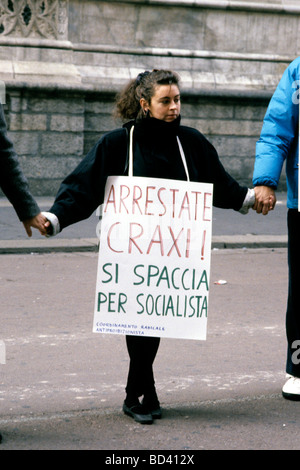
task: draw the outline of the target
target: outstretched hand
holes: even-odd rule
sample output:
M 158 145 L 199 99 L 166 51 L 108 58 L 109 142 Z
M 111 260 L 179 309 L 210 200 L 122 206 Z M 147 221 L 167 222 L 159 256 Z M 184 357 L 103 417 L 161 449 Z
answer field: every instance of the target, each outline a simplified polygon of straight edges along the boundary
M 40 213 L 34 217 L 24 220 L 23 223 L 24 227 L 29 238 L 30 237 L 32 236 L 32 232 L 31 227 L 38 229 L 41 235 L 46 236 L 48 233 L 51 224 L 50 223 L 46 217 Z
M 254 210 L 258 213 L 262 213 L 263 215 L 267 215 L 269 211 L 273 210 L 275 208 L 276 202 L 276 198 L 275 191 L 271 188 L 267 186 L 257 186 L 254 188 L 255 194 L 255 202 L 252 208 Z

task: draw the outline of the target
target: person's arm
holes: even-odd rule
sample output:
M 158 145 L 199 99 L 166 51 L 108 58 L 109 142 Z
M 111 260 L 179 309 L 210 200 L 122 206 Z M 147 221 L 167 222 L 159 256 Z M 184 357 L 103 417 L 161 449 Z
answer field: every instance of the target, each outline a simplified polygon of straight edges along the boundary
M 42 234 L 45 234 L 45 229 L 44 225 L 46 221 L 45 217 L 43 217 L 37 204 L 29 190 L 28 182 L 22 171 L 15 151 L 12 143 L 7 134 L 7 128 L 2 105 L 0 103 L 0 187 L 13 206 L 17 214 L 20 221 L 22 221 L 27 234 L 30 238 L 32 234 L 31 227 L 37 228 Z
M 243 204 L 239 211 L 242 214 L 246 214 L 248 213 L 250 208 L 254 208 L 253 207 L 256 201 L 256 190 L 252 188 L 248 188 Z
M 252 206 L 254 203 L 254 192 L 248 190 L 248 188 L 239 184 L 225 169 L 219 158 L 217 151 L 211 143 L 200 133 L 200 144 L 199 153 L 206 156 L 205 160 L 206 174 L 206 181 L 214 184 L 213 197 L 213 205 L 220 208 L 228 209 L 232 209 L 246 213 L 247 211 L 246 207 Z M 202 159 L 199 159 L 199 175 L 202 175 Z
M 275 207 L 276 201 L 275 191 L 277 188 L 284 161 L 287 157 L 298 133 L 299 117 L 299 102 L 297 98 L 297 88 L 299 88 L 299 70 L 300 60 L 296 59 L 285 71 L 273 95 L 268 107 L 264 120 L 260 138 L 256 145 L 256 156 L 253 177 L 253 183 L 257 190 L 257 199 L 253 209 L 260 213 L 266 213 Z
M 62 182 L 56 197 L 54 203 L 48 212 L 43 212 L 43 215 L 47 218 L 51 225 L 48 229 L 48 235 L 55 235 L 61 231 L 66 227 L 89 217 L 103 201 L 107 176 L 112 175 L 120 175 L 124 174 L 126 164 L 127 146 L 127 132 L 123 129 L 118 129 L 102 137 L 75 169 Z
M 0 187 L 13 206 L 18 216 L 21 221 L 32 218 L 40 213 L 40 210 L 29 189 L 27 180 L 22 171 L 15 151 L 12 143 L 7 134 L 7 128 L 2 105 L 0 103 Z

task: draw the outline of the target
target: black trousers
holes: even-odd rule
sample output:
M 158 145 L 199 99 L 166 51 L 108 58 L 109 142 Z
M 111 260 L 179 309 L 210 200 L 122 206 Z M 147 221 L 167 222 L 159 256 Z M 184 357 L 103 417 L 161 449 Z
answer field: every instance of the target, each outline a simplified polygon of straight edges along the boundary
M 288 296 L 286 318 L 286 331 L 288 347 L 287 348 L 287 355 L 286 372 L 296 377 L 300 377 L 300 213 L 294 209 L 289 209 L 288 214 L 288 256 L 289 278 Z
M 160 341 L 160 338 L 152 337 L 128 336 L 125 337 L 130 360 L 128 376 L 126 388 L 127 398 L 132 399 L 151 394 L 155 389 L 155 384 L 153 370 L 153 365 L 158 349 Z

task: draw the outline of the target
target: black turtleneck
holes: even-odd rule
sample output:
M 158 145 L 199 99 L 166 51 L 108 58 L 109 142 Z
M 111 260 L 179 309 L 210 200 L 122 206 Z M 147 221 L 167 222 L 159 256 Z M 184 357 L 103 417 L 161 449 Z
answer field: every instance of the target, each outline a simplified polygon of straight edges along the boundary
M 128 131 L 134 124 L 133 145 L 133 172 L 134 176 L 142 176 L 183 180 L 187 179 L 183 165 L 176 137 L 180 126 L 180 116 L 172 122 L 166 122 L 152 117 L 148 117 L 141 120 L 124 124 Z
M 187 179 L 175 135 L 179 135 L 186 157 L 191 181 L 214 183 L 214 205 L 218 207 L 240 209 L 248 189 L 239 185 L 225 170 L 218 157 L 216 150 L 202 134 L 195 129 L 180 125 L 180 117 L 169 123 L 152 118 L 146 118 L 140 121 L 132 121 L 125 124 L 126 132 L 119 128 L 104 135 L 96 144 L 70 175 L 65 178 L 60 187 L 53 205 L 49 211 L 55 214 L 60 222 L 61 229 L 71 224 L 88 217 L 103 202 L 106 180 L 109 175 L 126 175 L 128 149 L 128 132 L 134 124 L 134 176 L 141 176 L 183 180 Z

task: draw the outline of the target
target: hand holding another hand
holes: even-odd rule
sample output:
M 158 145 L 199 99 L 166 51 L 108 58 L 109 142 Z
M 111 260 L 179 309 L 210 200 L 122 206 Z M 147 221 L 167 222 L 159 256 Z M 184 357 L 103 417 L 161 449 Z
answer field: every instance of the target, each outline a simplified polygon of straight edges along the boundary
M 28 237 L 32 237 L 32 232 L 31 227 L 38 229 L 41 235 L 45 236 L 48 235 L 51 225 L 47 218 L 41 213 L 40 213 L 34 217 L 24 220 L 23 223 L 24 226 Z
M 257 186 L 254 188 L 255 194 L 255 202 L 252 208 L 254 210 L 258 213 L 262 213 L 263 215 L 267 215 L 269 211 L 273 210 L 275 208 L 276 202 L 276 198 L 275 191 L 271 188 L 267 186 Z

